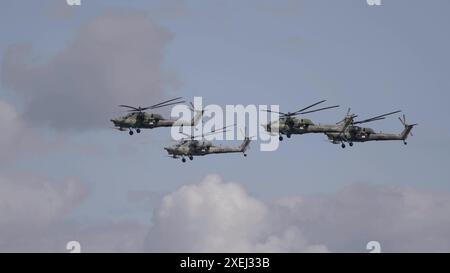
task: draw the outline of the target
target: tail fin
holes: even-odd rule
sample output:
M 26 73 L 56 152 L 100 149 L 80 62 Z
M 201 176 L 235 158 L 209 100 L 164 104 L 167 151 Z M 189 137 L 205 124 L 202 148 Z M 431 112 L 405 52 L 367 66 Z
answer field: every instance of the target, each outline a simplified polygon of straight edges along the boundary
M 245 153 L 249 147 L 249 145 L 251 141 L 249 137 L 245 137 L 243 143 L 241 144 L 239 148 L 241 151 L 241 152 Z
M 406 145 L 406 141 L 409 135 L 413 136 L 412 132 L 411 132 L 414 126 L 418 125 L 416 124 L 407 124 L 405 115 L 404 114 L 402 118 L 399 117 L 400 122 L 404 125 L 405 128 L 404 129 L 400 134 L 400 137 L 404 142 Z
M 194 117 L 192 118 L 191 122 L 191 126 L 196 126 L 203 116 L 204 112 L 204 110 L 195 110 L 193 103 L 191 101 L 190 105 L 191 105 L 190 109 L 191 111 L 196 113 Z

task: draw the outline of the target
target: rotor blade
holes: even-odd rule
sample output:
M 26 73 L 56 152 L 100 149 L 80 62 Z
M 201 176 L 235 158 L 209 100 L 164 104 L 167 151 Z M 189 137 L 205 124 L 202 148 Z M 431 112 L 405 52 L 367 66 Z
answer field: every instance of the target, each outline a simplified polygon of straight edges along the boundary
M 188 137 L 190 137 L 192 136 L 183 132 L 180 132 L 178 133 Z
M 326 101 L 327 100 L 324 100 L 320 101 L 311 105 L 308 106 L 293 113 L 296 113 L 304 111 L 311 108 L 312 107 L 313 107 Z
M 345 119 L 343 119 L 337 122 L 336 121 L 336 125 L 337 125 L 343 122 Z
M 326 107 L 317 109 L 304 112 L 297 112 L 295 113 L 296 115 L 305 114 L 311 113 L 324 110 L 329 109 L 335 108 L 339 107 L 339 105 L 335 105 L 335 106 Z
M 139 111 L 139 109 L 135 107 L 126 105 L 119 105 L 119 107 L 131 108 L 132 109 L 136 111 Z
M 371 118 L 369 119 L 374 119 L 382 117 L 384 117 L 394 114 L 401 112 L 401 110 L 399 110 L 385 114 L 377 116 Z
M 368 119 L 364 120 L 355 122 L 352 123 L 354 124 L 358 124 L 371 122 L 385 119 L 385 117 L 380 117 L 376 118 Z
M 196 135 L 199 136 L 205 136 L 217 133 L 222 133 L 227 131 L 226 129 L 232 126 L 234 126 L 237 124 L 231 124 L 233 125 L 229 125 L 218 129 L 215 129 L 209 132 L 201 134 L 202 135 Z
M 399 110 L 385 114 L 377 116 L 367 119 L 360 121 L 354 122 L 353 124 L 363 123 L 373 121 L 378 120 L 387 116 L 397 113 L 401 112 L 401 110 Z
M 147 107 L 150 108 L 151 108 L 164 104 L 177 100 L 182 99 L 182 97 L 179 97 L 165 101 L 161 102 L 162 103 L 155 104 L 151 106 Z
M 244 138 L 246 135 L 243 131 L 241 127 L 240 129 L 240 133 L 241 133 Z
M 177 101 L 179 102 L 175 102 L 162 105 L 155 106 L 143 108 L 142 110 L 153 109 L 155 109 L 168 106 L 178 104 L 186 102 L 184 101 Z
M 195 110 L 194 104 L 191 102 L 189 102 L 190 108 L 190 109 L 193 113 Z
M 141 113 L 143 111 L 136 109 L 138 110 L 125 110 L 125 112 L 137 113 Z
M 212 135 L 222 133 L 228 132 L 228 130 L 224 130 L 222 131 L 212 132 L 206 133 L 208 134 L 194 136 L 193 138 L 197 138 L 199 137 L 203 138 L 203 137 Z
M 287 113 L 280 112 L 269 110 L 260 110 L 263 111 L 271 113 L 276 113 L 282 115 L 287 115 Z
M 225 126 L 219 129 L 215 129 L 210 132 L 213 132 L 220 131 L 221 130 L 225 130 L 225 129 L 236 125 L 237 124 L 233 124 L 231 125 Z

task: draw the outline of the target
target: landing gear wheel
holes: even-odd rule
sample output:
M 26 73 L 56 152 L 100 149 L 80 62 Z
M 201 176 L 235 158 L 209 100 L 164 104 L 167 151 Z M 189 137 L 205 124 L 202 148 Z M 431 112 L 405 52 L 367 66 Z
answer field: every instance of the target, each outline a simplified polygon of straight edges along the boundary
M 136 129 L 136 132 L 139 133 L 142 131 L 140 129 Z
M 407 145 L 407 142 L 404 142 L 404 145 Z
M 132 130 L 130 130 L 129 133 L 130 137 L 131 136 L 134 134 Z
M 189 156 L 189 159 L 192 160 L 193 160 L 193 156 Z
M 351 148 L 353 146 L 353 142 L 350 142 L 349 145 Z
M 342 148 L 345 148 L 346 146 L 343 142 L 341 145 Z
M 282 142 L 283 138 L 280 134 L 279 139 L 280 142 L 281 140 Z
M 185 163 L 186 161 L 186 159 L 184 158 L 182 158 L 182 162 Z
M 291 134 L 287 134 L 287 136 L 286 134 L 287 138 L 291 138 Z
M 244 153 L 244 155 L 243 153 L 244 157 L 247 157 L 247 154 Z

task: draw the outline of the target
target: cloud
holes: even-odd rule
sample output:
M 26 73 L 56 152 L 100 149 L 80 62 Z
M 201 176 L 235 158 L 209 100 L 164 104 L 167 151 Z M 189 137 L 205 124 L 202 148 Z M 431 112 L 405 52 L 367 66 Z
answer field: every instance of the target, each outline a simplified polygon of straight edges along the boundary
M 20 174 L 4 175 L 0 174 L 0 252 L 69 252 L 66 248 L 67 242 L 75 240 L 79 241 L 83 252 L 141 252 L 148 227 L 137 223 L 120 221 L 114 222 L 101 221 L 95 224 L 88 222 L 69 220 L 68 216 L 88 197 L 88 190 L 82 182 L 75 178 L 68 178 L 61 180 L 52 180 L 38 176 Z
M 154 211 L 151 227 L 131 222 L 101 222 L 97 224 L 65 221 L 65 216 L 85 198 L 86 191 L 77 179 L 68 179 L 56 182 L 46 179 L 22 175 L 8 176 L 1 175 L 0 183 L 0 251 L 48 251 L 67 252 L 65 245 L 68 241 L 77 240 L 81 242 L 83 252 L 138 252 L 142 251 L 159 252 L 354 252 L 367 252 L 366 245 L 369 241 L 380 241 L 382 252 L 450 252 L 450 194 L 429 192 L 405 187 L 394 187 L 381 185 L 353 184 L 335 193 L 305 196 L 299 195 L 285 197 L 270 201 L 260 200 L 249 195 L 241 184 L 223 181 L 219 176 L 210 175 L 197 184 L 186 185 L 163 197 Z
M 76 178 L 69 178 L 65 180 L 56 182 L 51 180 L 30 175 L 18 174 L 8 176 L 0 175 L 0 213 L 3 217 L 0 217 L 0 227 L 11 226 L 30 225 L 34 228 L 47 226 L 57 219 L 80 201 L 86 194 L 86 188 Z
M 169 86 L 176 86 L 176 80 L 165 71 L 163 62 L 165 49 L 172 38 L 172 34 L 166 29 L 153 22 L 142 12 L 108 12 L 95 18 L 80 28 L 73 39 L 58 53 L 46 62 L 36 64 L 32 46 L 24 44 L 9 46 L 3 58 L 1 79 L 3 86 L 19 94 L 25 101 L 24 117 L 30 124 L 48 126 L 63 130 L 83 130 L 91 128 L 108 126 L 111 111 L 119 104 L 132 104 L 136 105 L 157 103 Z
M 0 134 L 0 163 L 5 163 L 14 161 L 20 154 L 26 151 L 28 152 L 41 150 L 47 148 L 47 146 L 35 132 L 27 127 L 25 123 L 19 115 L 14 106 L 4 101 L 0 100 L 0 128 L 4 128 Z
M 14 247 L 14 245 L 24 240 L 24 238 L 34 238 L 28 243 L 33 244 L 36 235 L 46 231 L 46 229 L 59 221 L 69 212 L 86 196 L 87 190 L 80 181 L 74 178 L 69 178 L 62 181 L 55 181 L 30 175 L 16 174 L 7 176 L 0 174 L 0 250 L 7 250 Z
M 154 212 L 153 223 L 146 240 L 145 250 L 150 251 L 209 252 L 213 251 L 238 252 L 367 252 L 366 245 L 369 241 L 379 241 L 383 252 L 450 252 L 450 193 L 435 193 L 411 188 L 364 184 L 354 184 L 336 193 L 307 196 L 300 195 L 281 198 L 270 202 L 259 200 L 248 195 L 240 184 L 224 182 L 217 176 L 208 176 L 198 184 L 184 186 L 163 198 L 161 204 Z
M 278 208 L 280 215 L 280 220 L 290 225 L 301 226 L 306 237 L 311 240 L 322 240 L 328 246 L 331 251 L 351 251 L 358 252 L 365 251 L 365 246 L 368 241 L 376 240 L 381 243 L 382 251 L 389 252 L 450 252 L 450 196 L 448 192 L 437 193 L 405 187 L 395 187 L 379 185 L 354 184 L 334 194 L 319 196 L 285 198 Z
M 200 184 L 184 186 L 172 193 L 164 197 L 159 207 L 154 214 L 154 223 L 147 238 L 146 250 L 154 251 L 234 252 L 313 251 L 327 251 L 326 247 L 321 245 L 310 245 L 304 237 L 300 229 L 294 226 L 285 226 L 281 227 L 272 222 L 272 217 L 270 209 L 266 204 L 248 195 L 241 185 L 234 183 L 225 183 L 217 176 L 207 176 Z

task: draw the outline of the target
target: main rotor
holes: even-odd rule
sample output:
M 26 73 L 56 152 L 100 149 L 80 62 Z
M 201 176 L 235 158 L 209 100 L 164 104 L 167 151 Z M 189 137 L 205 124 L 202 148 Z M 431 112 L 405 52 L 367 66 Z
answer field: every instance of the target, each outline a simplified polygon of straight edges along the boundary
M 220 128 L 211 130 L 211 131 L 204 133 L 206 132 L 201 132 L 203 133 L 195 135 L 193 134 L 187 134 L 182 132 L 178 132 L 181 134 L 187 137 L 183 138 L 181 139 L 183 140 L 188 139 L 192 140 L 197 139 L 202 139 L 207 136 L 222 133 L 224 133 L 228 131 L 227 128 L 234 126 L 236 125 L 234 124 Z
M 348 124 L 351 125 L 361 124 L 371 122 L 385 119 L 387 116 L 395 114 L 401 112 L 401 110 L 398 110 L 384 114 L 372 117 L 367 119 L 356 121 L 354 119 L 359 116 L 358 115 L 352 114 L 350 109 L 349 107 L 345 118 L 337 123 L 338 124 L 343 123 L 341 122 L 349 121 Z
M 315 103 L 301 109 L 297 111 L 293 112 L 286 112 L 288 113 L 274 111 L 270 110 L 264 110 L 264 111 L 272 113 L 276 113 L 280 115 L 281 118 L 289 118 L 300 115 L 316 112 L 325 110 L 339 107 L 339 105 L 330 106 L 312 110 L 308 110 L 311 109 L 313 107 L 318 105 L 326 101 L 327 100 L 322 100 L 320 101 Z
M 127 105 L 119 105 L 119 107 L 128 108 L 127 112 L 137 113 L 142 114 L 144 110 L 145 111 L 151 109 L 155 109 L 164 107 L 177 104 L 183 103 L 186 101 L 182 100 L 182 97 L 178 97 L 173 99 L 172 99 L 153 105 L 145 107 L 138 106 L 138 107 L 131 106 Z

